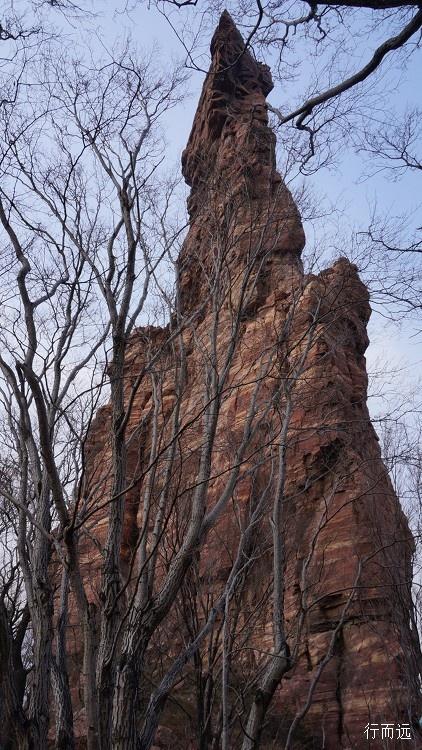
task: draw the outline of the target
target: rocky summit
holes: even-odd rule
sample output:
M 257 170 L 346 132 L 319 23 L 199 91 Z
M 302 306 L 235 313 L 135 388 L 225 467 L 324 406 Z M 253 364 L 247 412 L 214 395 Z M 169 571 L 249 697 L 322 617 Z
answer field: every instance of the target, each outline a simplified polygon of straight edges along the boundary
M 321 273 L 305 274 L 300 256 L 306 242 L 299 212 L 276 167 L 275 136 L 268 123 L 267 96 L 273 87 L 269 68 L 254 59 L 228 13 L 224 11 L 211 43 L 211 62 L 182 161 L 183 175 L 191 190 L 188 201 L 189 229 L 176 265 L 176 298 L 168 325 L 138 328 L 129 343 L 126 356 L 127 402 L 131 407 L 126 429 L 128 475 L 121 560 L 125 589 L 120 602 L 129 607 L 146 565 L 149 572 L 145 609 L 161 606 L 173 560 L 182 556 L 186 539 L 197 522 L 196 547 L 185 563 L 174 601 L 149 639 L 139 696 L 140 728 L 143 708 L 179 654 L 214 616 L 193 657 L 188 660 L 162 711 L 153 747 L 171 750 L 221 748 L 223 726 L 229 737 L 227 748 L 294 748 L 419 748 L 419 649 L 411 601 L 412 536 L 382 460 L 379 443 L 367 410 L 366 329 L 370 314 L 369 295 L 354 266 L 343 257 Z M 87 519 L 81 541 L 83 574 L 93 609 L 101 606 L 100 578 L 108 523 L 107 493 L 111 485 L 110 406 L 100 409 L 87 438 L 85 496 Z M 72 693 L 81 749 L 85 735 L 81 659 L 82 640 L 77 608 L 72 604 L 69 641 L 72 663 Z M 403 743 L 401 726 L 410 727 L 412 742 Z M 201 506 L 195 505 L 197 487 L 203 487 Z M 256 738 L 247 745 L 248 732 Z

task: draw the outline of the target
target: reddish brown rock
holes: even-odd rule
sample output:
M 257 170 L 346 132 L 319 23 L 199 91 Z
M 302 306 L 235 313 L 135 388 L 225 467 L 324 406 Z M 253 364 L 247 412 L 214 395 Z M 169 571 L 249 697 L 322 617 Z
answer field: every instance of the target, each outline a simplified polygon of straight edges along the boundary
M 238 596 L 229 700 L 243 716 L 231 728 L 232 748 L 240 748 L 249 704 L 255 697 L 259 674 L 273 643 L 271 611 L 272 561 L 270 516 L 278 481 L 280 440 L 289 398 L 292 407 L 286 439 L 283 536 L 286 544 L 285 611 L 287 637 L 294 664 L 278 688 L 267 718 L 261 747 L 283 747 L 295 716 L 303 715 L 293 735 L 292 748 L 367 748 L 364 730 L 367 722 L 416 722 L 420 705 L 418 690 L 418 646 L 412 616 L 410 592 L 412 545 L 411 534 L 380 457 L 379 444 L 367 410 L 366 327 L 370 315 L 369 296 L 353 265 L 343 258 L 317 276 L 304 276 L 300 256 L 305 239 L 298 211 L 275 166 L 275 136 L 269 127 L 265 99 L 272 87 L 270 71 L 251 57 L 229 15 L 224 12 L 211 44 L 212 58 L 183 160 L 183 174 L 192 191 L 189 199 L 190 227 L 178 263 L 178 316 L 184 320 L 183 338 L 186 372 L 181 391 L 181 426 L 171 483 L 174 503 L 168 509 L 170 520 L 160 545 L 156 591 L 184 535 L 202 447 L 201 416 L 206 398 L 204 371 L 211 361 L 221 377 L 228 354 L 228 371 L 221 397 L 207 498 L 207 511 L 214 509 L 242 442 L 254 393 L 256 405 L 250 438 L 231 497 L 217 523 L 206 536 L 184 584 L 184 597 L 178 597 L 150 648 L 149 675 L 157 681 L 177 643 L 181 642 L 192 624 L 185 601 L 196 605 L 199 622 L 221 591 L 236 552 L 240 532 L 265 491 L 269 500 L 257 523 L 253 549 L 254 563 Z M 110 486 L 109 407 L 98 413 L 87 443 L 89 506 L 95 511 L 88 524 L 90 536 L 83 542 L 85 577 L 93 604 L 98 602 L 101 553 L 107 527 L 107 510 L 100 505 Z M 181 344 L 165 345 L 177 317 L 167 329 L 141 329 L 133 336 L 127 358 L 128 391 L 151 352 L 161 350 L 155 369 L 159 384 L 159 428 L 162 452 L 155 475 L 151 506 L 156 509 L 165 478 L 165 442 L 169 435 Z M 128 430 L 131 488 L 127 495 L 122 565 L 126 569 L 143 522 L 142 499 L 150 473 L 146 473 L 151 447 L 153 400 L 151 378 L 148 374 L 136 394 Z M 176 702 L 165 713 L 156 740 L 157 748 L 198 748 L 194 670 L 178 690 Z M 202 668 L 218 682 L 220 667 L 211 665 L 206 642 Z M 79 658 L 77 611 L 72 611 L 74 664 Z M 73 689 L 76 711 L 81 705 L 75 667 Z M 213 726 L 217 726 L 218 705 L 211 713 Z M 397 737 L 386 747 L 403 747 Z M 82 707 L 78 732 L 84 733 Z M 369 747 L 385 746 L 378 738 Z

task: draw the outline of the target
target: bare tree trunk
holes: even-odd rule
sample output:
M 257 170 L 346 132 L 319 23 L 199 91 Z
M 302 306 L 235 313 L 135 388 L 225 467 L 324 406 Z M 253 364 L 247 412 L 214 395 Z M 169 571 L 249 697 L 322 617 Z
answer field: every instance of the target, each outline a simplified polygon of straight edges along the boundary
M 50 685 L 52 636 L 52 621 L 53 603 L 52 592 L 48 581 L 39 579 L 39 589 L 36 593 L 31 615 L 34 639 L 33 652 L 34 665 L 31 680 L 30 703 L 29 712 L 31 740 L 35 748 L 47 747 L 50 712 L 49 689 Z
M 103 606 L 97 668 L 98 706 L 99 741 L 101 750 L 106 750 L 114 745 L 112 738 L 116 735 L 112 729 L 113 701 L 116 685 L 116 652 L 118 632 L 121 621 L 121 609 L 122 603 L 119 597 L 122 581 L 120 572 L 121 556 L 121 545 L 125 500 L 127 452 L 126 448 L 124 424 L 125 416 L 124 393 L 124 365 L 125 345 L 124 334 L 121 330 L 113 335 L 113 361 L 111 367 L 112 435 L 112 450 L 113 480 L 109 519 L 109 524 L 102 577 L 102 592 Z
M 68 572 L 65 567 L 62 572 L 60 603 L 56 633 L 55 656 L 52 661 L 52 685 L 55 698 L 56 720 L 56 750 L 74 750 L 73 720 L 73 714 L 69 684 L 66 653 L 66 636 L 68 605 L 68 591 L 69 585 Z
M 31 679 L 29 717 L 31 724 L 31 736 L 34 747 L 47 747 L 50 716 L 50 680 L 52 657 L 53 612 L 53 594 L 49 571 L 49 566 L 51 555 L 51 545 L 44 535 L 39 532 L 36 542 L 32 564 L 34 585 L 32 591 L 32 601 L 30 605 L 33 636 L 33 660 L 34 664 Z M 48 485 L 44 480 L 40 493 L 39 500 L 38 520 L 41 526 L 49 532 L 51 523 L 50 508 L 50 493 Z
M 13 636 L 9 624 L 5 605 L 2 597 L 0 597 L 0 661 L 1 665 L 0 674 L 0 719 L 1 723 L 0 734 L 1 746 L 6 750 L 32 750 L 33 746 L 30 741 L 27 722 L 25 718 L 19 693 L 19 687 L 16 683 L 13 656 Z

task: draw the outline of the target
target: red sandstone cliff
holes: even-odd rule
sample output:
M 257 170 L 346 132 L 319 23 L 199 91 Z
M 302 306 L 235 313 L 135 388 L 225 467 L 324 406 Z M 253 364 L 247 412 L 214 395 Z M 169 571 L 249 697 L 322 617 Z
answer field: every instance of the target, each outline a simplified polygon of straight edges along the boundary
M 366 328 L 370 313 L 368 294 L 353 265 L 343 258 L 317 276 L 304 276 L 300 256 L 305 241 L 299 214 L 275 166 L 275 136 L 269 127 L 265 99 L 272 87 L 270 71 L 251 57 L 229 15 L 224 12 L 211 44 L 212 58 L 183 160 L 183 174 L 192 191 L 189 200 L 190 228 L 178 261 L 178 309 L 169 327 L 140 329 L 132 338 L 127 356 L 127 394 L 145 363 L 156 357 L 136 391 L 127 430 L 130 486 L 127 496 L 121 571 L 126 575 L 141 534 L 148 535 L 147 551 L 157 550 L 151 596 L 157 596 L 187 531 L 193 491 L 198 480 L 204 443 L 203 415 L 215 376 L 223 385 L 216 401 L 216 425 L 207 483 L 205 515 L 222 505 L 218 518 L 205 529 L 174 603 L 151 641 L 145 665 L 151 684 L 157 684 L 174 655 L 197 631 L 224 588 L 241 536 L 259 506 L 246 572 L 230 604 L 230 747 L 241 748 L 251 704 L 259 701 L 260 677 L 274 648 L 273 561 L 274 496 L 279 492 L 283 554 L 285 632 L 291 659 L 266 716 L 261 747 L 284 747 L 293 723 L 292 748 L 367 748 L 364 727 L 369 722 L 416 722 L 419 709 L 417 641 L 411 617 L 410 589 L 412 542 L 408 526 L 383 465 L 366 404 L 367 379 L 364 353 L 368 343 Z M 222 621 L 220 616 L 162 717 L 155 743 L 162 748 L 219 748 Z M 101 553 L 107 529 L 107 495 L 110 486 L 109 407 L 97 415 L 87 443 L 88 505 L 97 510 L 86 525 L 90 534 L 83 539 L 83 564 L 93 606 L 100 607 L 99 588 Z M 83 747 L 84 718 L 79 681 L 80 638 L 77 611 L 72 611 L 73 698 Z M 176 404 L 179 420 L 175 453 L 169 455 Z M 221 501 L 236 462 L 241 464 L 225 504 Z M 166 518 L 157 537 L 153 526 L 160 511 Z M 386 747 L 402 747 L 402 742 L 393 738 Z M 182 335 L 170 338 L 181 323 Z M 384 747 L 378 738 L 369 746 Z M 419 746 L 417 736 L 407 746 Z

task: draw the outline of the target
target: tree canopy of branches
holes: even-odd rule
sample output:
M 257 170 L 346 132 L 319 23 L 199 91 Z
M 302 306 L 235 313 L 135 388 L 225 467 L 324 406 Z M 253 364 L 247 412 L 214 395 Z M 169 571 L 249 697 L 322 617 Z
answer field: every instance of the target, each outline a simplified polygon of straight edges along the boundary
M 165 149 L 162 122 L 182 100 L 187 76 L 185 65 L 162 70 L 152 55 L 139 54 L 131 43 L 82 60 L 60 44 L 60 35 L 37 23 L 43 8 L 81 15 L 85 10 L 71 0 L 31 3 L 29 16 L 9 15 L 0 25 L 0 37 L 5 46 L 0 114 L 0 222 L 1 226 L 0 341 L 0 663 L 0 746 L 6 750 L 74 749 L 82 722 L 88 750 L 149 750 L 170 703 L 189 715 L 201 750 L 257 749 L 267 729 L 267 719 L 277 688 L 299 658 L 301 636 L 323 595 L 314 579 L 315 551 L 339 510 L 336 499 L 355 475 L 365 477 L 372 455 L 352 467 L 342 463 L 338 441 L 320 452 L 304 485 L 288 477 L 288 456 L 301 441 L 330 433 L 331 410 L 324 424 L 306 426 L 306 437 L 294 426 L 294 410 L 319 400 L 313 362 L 323 369 L 337 349 L 351 342 L 339 325 L 350 306 L 347 270 L 334 291 L 325 275 L 303 277 L 298 259 L 288 267 L 283 325 L 271 325 L 270 342 L 246 363 L 239 342 L 261 291 L 261 273 L 271 276 L 271 204 L 266 222 L 253 214 L 250 185 L 222 214 L 218 196 L 227 186 L 209 181 L 206 197 L 210 257 L 196 259 L 201 288 L 194 312 L 182 306 L 177 258 L 186 225 L 178 214 L 178 179 L 166 176 L 161 168 Z M 421 9 L 393 0 L 389 3 L 293 5 L 243 3 L 233 10 L 249 27 L 245 45 L 276 56 L 280 79 L 286 74 L 284 56 L 301 36 L 322 62 L 321 76 L 289 111 L 272 106 L 276 123 L 289 129 L 289 158 L 306 173 L 331 160 L 339 133 L 353 130 L 353 117 L 364 113 L 360 93 L 388 57 L 417 51 L 422 23 Z M 420 171 L 418 109 L 412 108 L 401 123 L 361 131 L 354 144 L 383 169 Z M 286 523 L 295 501 L 316 487 L 321 507 L 300 566 L 294 625 L 285 622 Z M 341 602 L 337 620 L 310 684 L 306 703 L 289 720 L 284 739 L 288 750 L 310 709 L 317 684 L 336 651 L 360 585 L 377 554 L 389 556 L 380 542 L 376 551 L 361 558 Z M 333 62 L 358 13 L 371 11 L 371 19 L 356 24 L 362 39 L 369 29 L 378 41 L 363 66 L 354 71 Z M 357 251 L 361 258 L 376 248 L 403 258 L 421 253 L 418 238 L 402 247 L 400 236 L 375 216 Z M 234 530 L 229 551 L 222 543 L 217 554 L 227 562 L 222 582 L 201 567 L 201 551 L 212 548 L 229 507 Z M 409 308 L 417 308 L 418 279 L 407 272 L 387 293 Z M 419 455 L 411 435 L 407 445 L 415 465 L 405 479 L 415 496 L 420 493 Z M 393 469 L 405 458 L 393 433 L 384 431 L 384 447 Z M 226 412 L 233 391 L 243 403 L 242 429 L 237 433 Z M 161 5 L 174 27 L 171 5 L 180 13 L 201 13 L 199 0 Z M 268 583 L 249 592 L 258 561 L 265 561 Z M 191 66 L 197 66 L 196 49 L 178 29 Z M 249 248 L 243 266 L 228 262 L 239 245 Z M 241 235 L 238 229 L 247 209 L 253 219 Z M 209 5 L 203 18 L 207 21 L 220 9 Z M 410 612 L 406 581 L 399 588 Z M 199 328 L 206 308 L 210 326 Z M 128 540 L 127 526 L 132 514 L 132 535 Z M 265 634 L 262 649 L 255 633 Z

